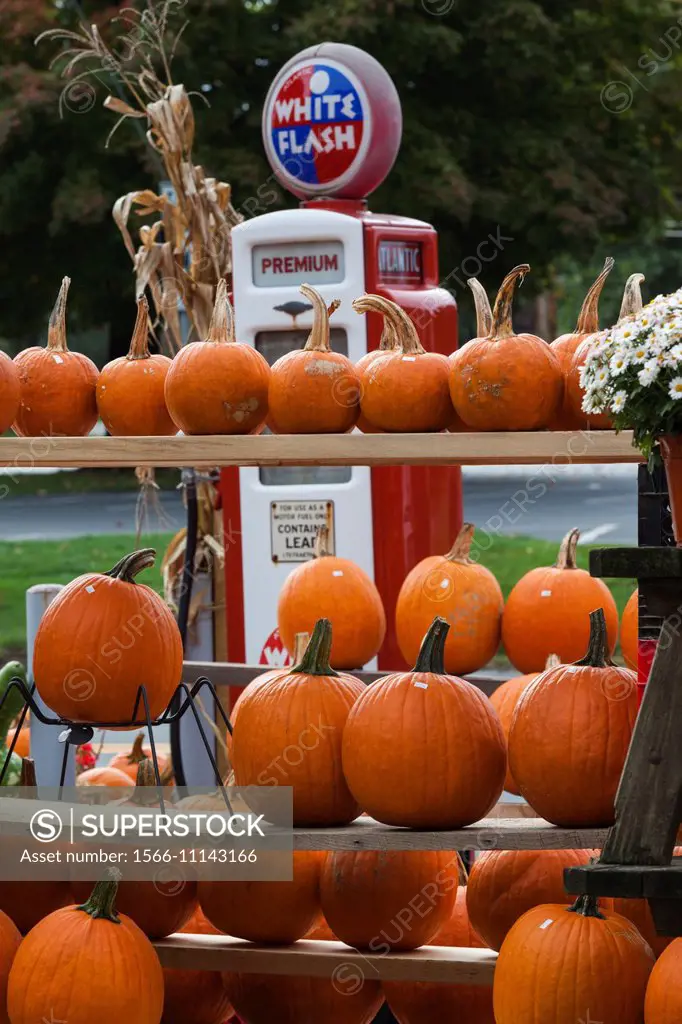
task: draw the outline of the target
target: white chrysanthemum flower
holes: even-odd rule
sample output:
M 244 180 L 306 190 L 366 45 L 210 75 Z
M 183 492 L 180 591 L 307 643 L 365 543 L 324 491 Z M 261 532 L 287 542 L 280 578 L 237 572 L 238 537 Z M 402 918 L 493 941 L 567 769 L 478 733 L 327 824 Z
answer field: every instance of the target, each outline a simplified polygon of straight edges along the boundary
M 682 343 L 676 343 L 670 350 L 670 356 L 677 361 L 682 362 Z
M 647 387 L 655 381 L 659 373 L 659 366 L 654 362 L 648 360 L 643 369 L 638 372 L 638 381 L 643 387 Z
M 638 344 L 633 350 L 631 356 L 631 362 L 638 364 L 642 364 L 646 361 L 648 354 L 647 348 L 643 344 Z
M 612 357 L 609 364 L 609 370 L 613 376 L 617 376 L 623 373 L 629 365 L 629 359 L 627 353 L 622 350 Z
M 675 400 L 682 399 L 682 377 L 678 376 L 671 381 L 669 385 L 668 392 L 671 398 Z
M 627 395 L 625 391 L 618 391 L 613 396 L 611 403 L 611 410 L 615 413 L 622 411 L 625 405 L 627 399 Z

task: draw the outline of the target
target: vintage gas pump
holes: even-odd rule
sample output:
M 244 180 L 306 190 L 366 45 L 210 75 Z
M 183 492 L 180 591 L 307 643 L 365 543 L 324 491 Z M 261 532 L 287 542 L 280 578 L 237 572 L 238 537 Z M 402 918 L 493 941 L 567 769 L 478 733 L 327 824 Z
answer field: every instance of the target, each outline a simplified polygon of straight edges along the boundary
M 453 296 L 439 286 L 437 234 L 433 227 L 418 220 L 368 212 L 366 198 L 389 173 L 399 149 L 402 125 L 399 97 L 391 79 L 374 58 L 353 46 L 326 43 L 299 53 L 276 75 L 263 109 L 263 139 L 276 178 L 302 201 L 299 209 L 262 213 L 233 229 L 233 290 L 238 340 L 254 345 L 271 362 L 305 342 L 312 321 L 308 304 L 303 302 L 298 286 L 305 281 L 318 289 L 327 301 L 342 300 L 332 320 L 331 344 L 355 361 L 379 344 L 380 318 L 360 316 L 352 310 L 351 300 L 368 291 L 381 294 L 401 304 L 413 318 L 426 349 L 449 354 L 457 347 L 457 310 Z M 395 639 L 393 623 L 396 595 L 407 572 L 425 555 L 447 551 L 461 523 L 461 475 L 458 467 L 286 467 L 278 468 L 229 468 L 222 471 L 221 488 L 224 513 L 228 659 L 235 662 L 285 664 L 290 660 L 276 634 L 276 608 L 280 586 L 295 564 L 310 557 L 316 528 L 331 514 L 336 553 L 354 559 L 375 579 L 387 610 L 388 634 L 378 658 L 379 668 L 397 668 L 403 664 Z

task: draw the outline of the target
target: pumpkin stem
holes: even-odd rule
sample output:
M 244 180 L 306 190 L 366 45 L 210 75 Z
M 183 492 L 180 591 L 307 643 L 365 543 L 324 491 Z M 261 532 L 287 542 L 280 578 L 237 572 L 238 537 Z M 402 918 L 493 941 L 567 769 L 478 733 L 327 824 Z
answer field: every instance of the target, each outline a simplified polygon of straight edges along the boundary
M 37 788 L 37 781 L 35 767 L 35 761 L 30 758 L 22 758 L 21 771 L 18 785 L 21 787 L 26 787 Z
M 126 358 L 131 361 L 151 358 L 148 346 L 148 303 L 146 298 L 143 294 L 137 301 L 137 314 L 130 346 L 128 354 Z
M 127 758 L 129 764 L 138 764 L 146 758 L 146 755 L 143 748 L 144 736 L 144 732 L 139 732 L 136 737 Z
M 440 617 L 435 617 L 422 642 L 413 671 L 437 674 L 445 674 L 444 653 L 446 637 L 450 627 L 448 622 Z
M 613 665 L 609 652 L 607 630 L 604 612 L 601 607 L 589 613 L 590 621 L 590 635 L 587 653 L 584 658 L 576 662 L 575 665 L 602 668 Z
M 561 663 L 560 657 L 555 654 L 550 654 L 547 659 L 545 665 L 545 671 L 552 669 L 559 666 Z
M 317 351 L 330 352 L 330 340 L 329 317 L 340 304 L 340 300 L 335 300 L 327 307 L 321 295 L 308 284 L 302 284 L 299 289 L 302 294 L 311 301 L 313 308 L 313 324 L 303 351 Z
M 48 330 L 47 349 L 54 352 L 69 352 L 66 337 L 66 305 L 68 292 L 71 281 L 69 277 L 64 277 L 54 306 L 49 319 Z
M 110 921 L 115 924 L 121 923 L 116 910 L 115 904 L 120 874 L 112 869 L 108 869 L 107 878 L 96 883 L 90 896 L 86 902 L 76 907 L 77 910 L 85 912 L 93 918 L 102 918 Z
M 214 308 L 206 341 L 218 343 L 235 342 L 235 336 L 234 313 L 228 297 L 227 282 L 222 277 L 217 286 Z
M 325 525 L 319 527 L 317 533 L 314 544 L 314 557 L 317 558 L 329 556 L 331 554 L 330 549 L 330 531 L 329 526 Z
M 598 305 L 600 296 L 607 278 L 615 264 L 615 260 L 607 256 L 602 270 L 588 291 L 582 305 L 575 330 L 575 334 L 595 334 L 599 329 Z
M 566 534 L 561 543 L 558 554 L 557 560 L 555 566 L 561 569 L 577 569 L 577 545 L 580 534 L 579 528 L 574 528 Z
M 494 340 L 498 340 L 514 336 L 512 321 L 512 304 L 514 290 L 517 280 L 521 283 L 526 274 L 530 271 L 530 266 L 525 263 L 512 269 L 503 280 L 497 295 L 492 315 L 492 328 L 489 337 Z
M 402 348 L 403 353 L 409 355 L 424 354 L 425 351 L 421 343 L 415 326 L 412 320 L 408 315 L 399 305 L 381 296 L 373 294 L 367 294 L 354 300 L 352 306 L 358 313 L 379 312 L 392 325 L 396 335 L 396 347 Z
M 135 786 L 143 790 L 143 792 L 135 792 L 132 798 L 132 802 L 138 805 L 147 806 L 153 805 L 158 799 L 157 795 L 154 791 L 157 785 L 153 762 L 151 758 L 143 757 L 138 764 Z
M 568 912 L 572 912 L 585 917 L 596 917 L 601 919 L 605 919 L 603 914 L 600 911 L 597 898 L 591 895 L 580 895 L 572 906 L 566 908 Z
M 331 622 L 327 619 L 319 619 L 315 625 L 310 640 L 300 661 L 290 670 L 290 674 L 299 674 L 329 676 L 335 676 L 339 675 L 331 667 L 329 661 L 332 639 L 332 631 Z
M 641 283 L 645 280 L 645 276 L 640 273 L 631 274 L 627 281 L 624 290 L 622 302 L 617 323 L 630 316 L 635 315 L 640 312 L 643 306 L 643 302 L 641 292 Z
M 464 523 L 455 540 L 449 552 L 444 556 L 449 562 L 470 562 L 470 550 L 473 540 L 475 530 L 475 526 L 470 523 Z
M 302 659 L 306 649 L 310 640 L 310 634 L 307 632 L 299 632 L 295 634 L 295 639 L 293 655 L 293 660 L 294 664 L 298 664 Z
M 477 323 L 476 330 L 476 338 L 489 338 L 492 328 L 492 312 L 487 294 L 485 290 L 477 278 L 472 277 L 467 279 L 467 283 L 472 292 L 475 306 Z
M 109 577 L 121 580 L 133 584 L 135 576 L 145 569 L 153 566 L 156 553 L 155 549 L 141 549 L 126 556 L 122 559 L 110 570 L 103 574 Z

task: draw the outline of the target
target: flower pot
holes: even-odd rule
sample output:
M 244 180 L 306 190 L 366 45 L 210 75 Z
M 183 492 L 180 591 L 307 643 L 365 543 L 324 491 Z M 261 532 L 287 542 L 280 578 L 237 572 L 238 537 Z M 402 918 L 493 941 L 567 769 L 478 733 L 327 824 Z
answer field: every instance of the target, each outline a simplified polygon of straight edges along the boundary
M 666 472 L 667 483 L 672 519 L 674 537 L 677 545 L 682 546 L 682 435 L 667 435 L 659 439 L 660 448 Z

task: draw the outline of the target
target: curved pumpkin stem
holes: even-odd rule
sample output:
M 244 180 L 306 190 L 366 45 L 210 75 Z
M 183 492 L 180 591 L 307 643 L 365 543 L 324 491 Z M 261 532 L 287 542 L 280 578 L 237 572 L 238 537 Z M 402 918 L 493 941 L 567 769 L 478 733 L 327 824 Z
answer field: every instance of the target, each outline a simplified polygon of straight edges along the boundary
M 115 872 L 109 869 L 107 873 L 107 879 L 96 883 L 90 896 L 86 902 L 74 909 L 87 913 L 93 918 L 103 918 L 115 924 L 120 924 L 120 919 L 116 911 L 115 903 L 118 887 L 118 879 Z
M 111 578 L 118 579 L 133 584 L 135 576 L 145 569 L 153 566 L 154 564 L 156 553 L 155 549 L 141 549 L 126 556 L 122 559 L 110 570 L 103 574 Z
M 293 659 L 294 664 L 298 664 L 302 659 L 310 639 L 310 633 L 306 632 L 297 632 L 295 636 Z
M 609 654 L 608 639 L 605 616 L 602 607 L 590 612 L 590 633 L 588 649 L 584 658 L 574 663 L 575 665 L 602 668 L 614 665 Z
M 327 619 L 319 619 L 316 623 L 304 654 L 299 663 L 289 670 L 291 674 L 299 674 L 333 676 L 339 675 L 331 667 L 329 662 L 332 639 L 332 631 L 331 622 Z
M 566 534 L 561 543 L 555 567 L 562 569 L 577 569 L 577 546 L 580 535 L 580 529 L 574 528 Z
M 447 635 L 450 627 L 448 622 L 440 617 L 435 617 L 422 642 L 413 671 L 426 673 L 445 674 L 444 661 L 444 652 Z
M 424 354 L 425 351 L 421 343 L 415 326 L 411 318 L 399 305 L 381 296 L 373 294 L 367 294 L 354 300 L 352 304 L 355 311 L 361 313 L 378 312 L 391 324 L 395 332 L 397 343 L 395 347 L 401 347 L 404 354 L 411 355 Z
M 131 749 L 127 757 L 128 764 L 138 764 L 147 757 L 143 749 L 144 733 L 140 732 L 136 736 Z
M 641 293 L 641 283 L 645 280 L 645 276 L 640 273 L 636 273 L 629 276 L 624 289 L 622 302 L 617 323 L 630 316 L 635 315 L 640 312 L 643 306 L 643 301 Z
M 308 284 L 302 284 L 298 290 L 313 304 L 313 324 L 308 338 L 304 347 L 304 351 L 330 351 L 330 339 L 329 318 L 340 304 L 340 300 L 335 300 L 327 307 L 321 295 Z
M 235 336 L 234 313 L 228 296 L 227 283 L 222 277 L 217 286 L 214 308 L 206 341 L 215 343 L 234 342 Z
M 475 306 L 477 323 L 476 332 L 476 338 L 487 338 L 491 335 L 493 318 L 489 300 L 485 290 L 476 277 L 467 278 L 467 284 L 472 292 Z
M 448 561 L 465 563 L 470 561 L 470 549 L 472 544 L 475 531 L 475 526 L 470 523 L 464 523 L 455 540 L 449 552 L 444 556 Z
M 69 277 L 64 277 L 54 306 L 49 319 L 48 330 L 47 349 L 54 352 L 68 352 L 66 334 L 66 307 L 68 291 L 71 281 Z
M 137 315 L 127 359 L 131 361 L 151 358 L 148 345 L 148 303 L 146 298 L 143 294 L 137 301 Z
M 580 895 L 572 906 L 566 908 L 568 912 L 572 912 L 585 917 L 595 917 L 605 919 L 603 914 L 600 911 L 597 898 L 591 895 Z
M 599 329 L 598 304 L 606 280 L 615 264 L 615 260 L 607 256 L 602 270 L 588 291 L 582 305 L 575 330 L 575 334 L 595 334 Z
M 497 295 L 492 315 L 492 329 L 489 337 L 493 340 L 501 340 L 514 335 L 512 323 L 512 309 L 513 295 L 517 280 L 521 283 L 531 268 L 525 263 L 512 269 L 504 279 Z
M 35 767 L 35 762 L 32 758 L 22 758 L 20 778 L 18 786 L 28 788 L 37 788 L 37 781 Z

